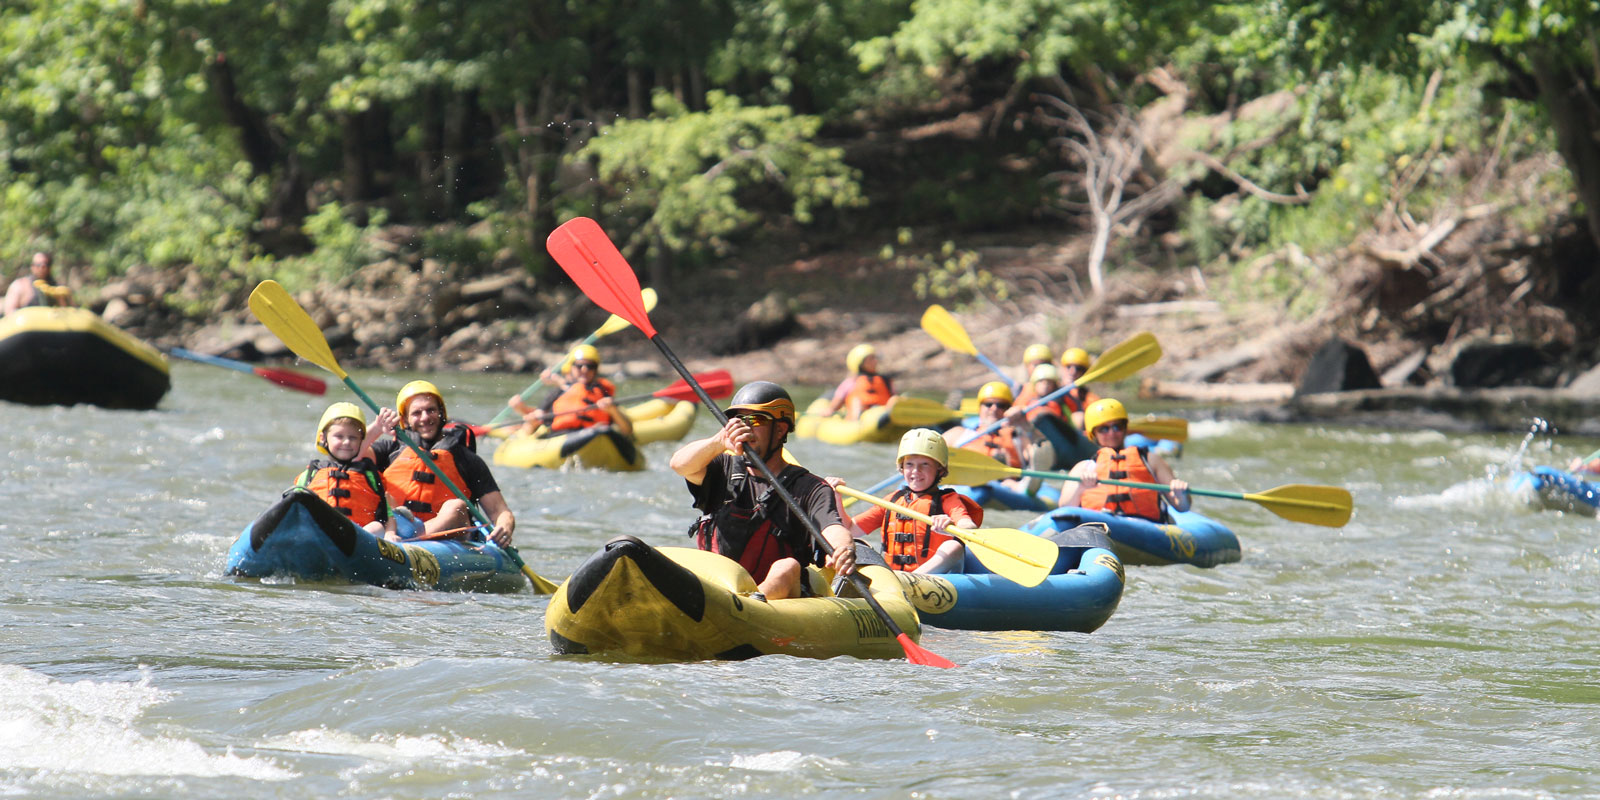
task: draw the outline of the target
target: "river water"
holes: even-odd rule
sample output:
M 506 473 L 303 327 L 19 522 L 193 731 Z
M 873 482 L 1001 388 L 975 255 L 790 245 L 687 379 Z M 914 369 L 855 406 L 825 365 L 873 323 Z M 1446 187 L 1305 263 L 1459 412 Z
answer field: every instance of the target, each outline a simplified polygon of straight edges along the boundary
M 1346 485 L 1356 496 L 1356 518 L 1341 530 L 1285 522 L 1251 503 L 1202 498 L 1198 508 L 1232 526 L 1244 544 L 1244 562 L 1217 568 L 1130 568 L 1122 607 L 1096 634 L 925 630 L 922 645 L 962 665 L 946 671 L 899 662 L 768 657 L 740 663 L 640 664 L 555 656 L 542 631 L 546 597 L 460 595 L 256 582 L 222 576 L 223 556 L 238 532 L 286 486 L 311 453 L 311 430 L 327 399 L 284 391 L 240 373 L 181 363 L 159 412 L 7 406 L 0 561 L 0 796 L 39 798 L 228 798 L 748 797 L 1439 798 L 1600 796 L 1600 594 L 1600 532 L 1593 517 L 1530 509 L 1498 480 L 1517 455 L 1522 437 L 1199 422 L 1176 469 L 1196 487 L 1257 491 L 1292 482 Z M 558 579 L 617 532 L 677 545 L 692 515 L 683 485 L 664 468 L 673 444 L 654 444 L 649 471 L 636 474 L 495 470 L 520 521 L 516 541 L 537 571 Z M 892 445 L 839 448 L 802 441 L 793 448 L 803 462 L 863 487 L 892 470 Z M 456 418 L 487 419 L 524 376 L 438 376 Z M 1522 460 L 1557 464 L 1594 446 L 1590 441 L 1534 439 Z M 357 374 L 364 389 L 385 398 L 412 376 Z M 1017 526 L 1029 515 L 994 513 L 989 526 Z

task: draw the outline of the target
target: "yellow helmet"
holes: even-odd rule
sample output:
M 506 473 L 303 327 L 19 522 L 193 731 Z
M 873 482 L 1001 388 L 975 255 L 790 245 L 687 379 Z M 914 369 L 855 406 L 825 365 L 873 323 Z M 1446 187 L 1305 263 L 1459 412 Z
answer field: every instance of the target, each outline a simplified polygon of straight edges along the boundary
M 1120 401 L 1110 398 L 1104 398 L 1091 403 L 1085 411 L 1085 428 L 1092 436 L 1097 429 L 1103 425 L 1111 422 L 1120 421 L 1126 423 L 1128 416 L 1126 409 Z
M 978 393 L 978 399 L 980 403 L 991 399 L 999 399 L 1004 401 L 1008 404 L 1014 402 L 1014 395 L 1009 385 L 1002 381 L 991 381 L 982 385 Z
M 846 359 L 848 369 L 853 374 L 859 374 L 861 370 L 862 365 L 868 357 L 876 355 L 876 350 L 872 345 L 866 344 L 859 344 L 850 350 Z
M 1070 366 L 1077 366 L 1086 369 L 1090 366 L 1091 360 L 1087 351 L 1081 348 L 1074 347 L 1064 351 L 1061 357 L 1061 366 L 1065 367 Z
M 1041 343 L 1036 343 L 1028 346 L 1025 350 L 1022 359 L 1023 363 L 1044 362 L 1049 362 L 1054 359 L 1054 355 L 1049 346 Z
M 404 428 L 408 403 L 417 395 L 426 394 L 434 396 L 437 400 L 439 405 L 441 421 L 449 420 L 444 400 L 440 391 L 433 383 L 423 380 L 416 380 L 408 383 L 402 387 L 398 393 L 395 406 L 400 418 L 399 425 Z
M 1047 380 L 1059 383 L 1061 378 L 1059 369 L 1054 365 L 1050 363 L 1041 363 L 1034 368 L 1029 378 L 1030 383 Z
M 365 437 L 366 433 L 366 422 L 364 414 L 361 408 L 353 403 L 342 401 L 334 403 L 327 407 L 320 420 L 317 427 L 314 443 L 319 451 L 325 454 L 329 454 L 324 441 L 324 435 L 327 428 L 334 422 L 341 419 L 351 419 L 358 423 L 361 429 L 360 436 Z
M 579 344 L 573 348 L 568 357 L 568 362 L 587 361 L 592 362 L 598 366 L 601 364 L 601 358 L 598 350 L 595 346 L 588 344 Z
M 897 456 L 897 468 L 910 455 L 923 455 L 937 462 L 942 469 L 948 469 L 948 445 L 940 433 L 928 428 L 913 428 L 905 433 L 900 441 Z

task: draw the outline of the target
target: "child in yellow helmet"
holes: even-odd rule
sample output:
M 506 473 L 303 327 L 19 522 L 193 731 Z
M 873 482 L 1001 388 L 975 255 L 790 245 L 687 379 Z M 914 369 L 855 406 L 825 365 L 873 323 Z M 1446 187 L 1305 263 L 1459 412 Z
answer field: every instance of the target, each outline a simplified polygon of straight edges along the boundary
M 910 508 L 932 518 L 931 526 L 874 505 L 849 521 L 855 535 L 860 539 L 881 532 L 886 559 L 892 569 L 926 574 L 959 571 L 964 558 L 964 544 L 942 531 L 951 526 L 972 530 L 982 524 L 983 510 L 974 501 L 938 484 L 948 472 L 948 445 L 938 432 L 925 428 L 915 428 L 902 436 L 897 455 L 897 466 L 907 485 L 888 498 L 890 502 Z
M 312 492 L 356 524 L 376 535 L 395 538 L 395 520 L 389 509 L 384 481 L 373 460 L 372 443 L 391 431 L 398 417 L 392 410 L 382 411 L 369 429 L 361 408 L 349 402 L 336 402 L 327 407 L 319 422 L 313 443 L 324 458 L 314 458 L 298 478 L 295 485 Z

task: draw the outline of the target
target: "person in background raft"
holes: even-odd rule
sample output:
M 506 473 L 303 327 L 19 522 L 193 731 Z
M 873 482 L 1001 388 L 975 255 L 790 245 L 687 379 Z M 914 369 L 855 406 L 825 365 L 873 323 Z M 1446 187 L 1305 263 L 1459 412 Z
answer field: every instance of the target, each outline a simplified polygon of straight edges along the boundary
M 373 534 L 395 539 L 395 519 L 389 512 L 389 505 L 383 477 L 371 457 L 371 445 L 379 437 L 392 431 L 398 416 L 391 410 L 381 411 L 370 430 L 360 408 L 350 402 L 335 402 L 326 409 L 319 422 L 314 444 L 324 458 L 314 458 L 296 481 L 295 486 L 310 491 L 355 523 Z
M 610 380 L 600 377 L 598 373 L 601 363 L 599 351 L 593 345 L 579 344 L 570 355 L 572 379 L 557 391 L 553 392 L 539 408 L 530 407 L 517 394 L 508 399 L 508 405 L 524 417 L 524 431 L 531 433 L 544 425 L 549 425 L 551 434 L 555 434 L 602 425 L 611 425 L 623 434 L 631 437 L 633 432 L 632 419 L 615 403 L 616 387 Z
M 436 385 L 419 379 L 403 386 L 397 395 L 398 427 L 411 433 L 438 466 L 464 494 L 478 504 L 493 525 L 488 537 L 501 546 L 511 543 L 516 521 L 487 465 L 475 451 L 475 438 L 467 426 L 449 421 L 444 400 Z M 435 475 L 412 449 L 391 436 L 377 440 L 373 446 L 376 464 L 382 472 L 392 501 L 397 508 L 403 506 L 424 523 L 424 534 L 468 526 L 473 521 L 466 505 Z
M 1567 471 L 1573 473 L 1585 473 L 1589 475 L 1600 475 L 1600 449 L 1587 456 L 1573 459 L 1568 465 Z
M 1059 506 L 1075 506 L 1148 519 L 1157 522 L 1171 522 L 1167 507 L 1180 511 L 1188 510 L 1190 503 L 1187 483 L 1175 477 L 1172 469 L 1159 453 L 1149 452 L 1146 448 L 1124 447 L 1128 424 L 1128 416 L 1123 404 L 1113 398 L 1096 400 L 1085 412 L 1089 435 L 1100 448 L 1094 460 L 1081 461 L 1070 472 L 1077 480 L 1069 491 L 1064 485 Z M 1168 485 L 1169 489 L 1162 491 L 1099 484 L 1100 480 L 1109 479 Z
M 1071 414 L 1071 420 L 1075 427 L 1082 429 L 1084 425 L 1084 411 L 1100 398 L 1085 385 L 1075 387 L 1062 398 L 1062 407 Z M 1060 362 L 1061 366 L 1060 385 L 1067 385 L 1076 381 L 1087 372 L 1091 364 L 1089 354 L 1081 348 L 1070 348 L 1063 352 Z
M 847 420 L 858 420 L 863 410 L 875 406 L 892 406 L 894 399 L 892 384 L 888 378 L 878 373 L 879 361 L 875 348 L 867 344 L 860 344 L 851 349 L 847 355 L 846 360 L 850 375 L 836 389 L 831 398 L 828 413 L 833 415 L 843 409 Z
M 939 481 L 948 473 L 948 445 L 939 433 L 928 428 L 916 428 L 904 434 L 899 445 L 896 463 L 907 485 L 888 498 L 889 502 L 908 507 L 933 519 L 929 525 L 875 505 L 852 519 L 858 538 L 881 532 L 886 560 L 892 569 L 928 574 L 959 570 L 963 560 L 964 547 L 961 541 L 941 531 L 952 525 L 972 530 L 982 524 L 983 510 L 975 501 L 940 485 Z
M 1036 366 L 1030 376 L 1025 389 L 1033 399 L 1027 402 L 1019 400 L 1013 404 L 1025 408 L 1037 399 L 1047 396 L 1056 391 L 1060 385 L 1060 372 L 1053 363 L 1041 363 Z M 1026 411 L 1029 422 L 1034 422 L 1041 414 L 1051 414 L 1066 422 L 1068 417 L 1061 400 L 1052 400 L 1035 406 L 1031 411 Z
M 994 430 L 973 438 L 974 430 L 963 426 L 956 426 L 944 432 L 943 437 L 947 444 L 980 453 L 1012 467 L 1029 469 L 1033 455 L 1033 442 L 1038 440 L 1037 433 L 1022 412 L 1023 406 L 1013 404 L 1013 392 L 1005 382 L 996 380 L 983 384 L 978 391 L 979 408 L 977 428 L 981 429 L 1003 419 L 1004 423 Z M 1030 487 L 1028 479 L 1012 478 L 1001 481 L 1009 488 L 1026 493 Z
M 52 274 L 53 258 L 49 253 L 40 251 L 34 254 L 30 266 L 30 274 L 16 279 L 10 284 L 5 297 L 4 314 L 11 314 L 24 307 L 33 306 L 54 306 L 63 307 L 72 305 L 72 296 L 69 288 L 56 284 Z
M 669 466 L 685 480 L 701 516 L 689 529 L 697 547 L 737 560 L 759 585 L 760 599 L 776 600 L 810 594 L 813 588 L 803 579 L 806 565 L 818 562 L 819 551 L 802 522 L 756 469 L 749 468 L 741 454 L 748 452 L 764 462 L 834 549 L 825 564 L 843 575 L 855 568 L 853 537 L 840 518 L 838 496 L 823 479 L 783 459 L 783 445 L 795 425 L 795 409 L 790 395 L 776 383 L 757 381 L 745 385 L 732 397 L 727 422 L 715 435 L 686 444 L 674 453 Z
M 1014 400 L 1015 405 L 1026 406 L 1030 404 L 1041 395 L 1033 390 L 1034 375 L 1039 365 L 1053 363 L 1054 355 L 1049 346 L 1041 343 L 1030 344 L 1025 350 L 1023 357 L 1023 377 Z

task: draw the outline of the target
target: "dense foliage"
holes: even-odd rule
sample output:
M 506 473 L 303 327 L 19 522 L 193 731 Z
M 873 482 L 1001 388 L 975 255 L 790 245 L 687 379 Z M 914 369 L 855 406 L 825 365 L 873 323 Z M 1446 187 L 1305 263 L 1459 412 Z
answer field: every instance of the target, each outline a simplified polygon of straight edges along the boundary
M 1066 158 L 1029 126 L 1033 92 L 1071 93 L 1077 103 L 1140 108 L 1164 95 L 1146 76 L 1160 68 L 1189 87 L 1188 116 L 1224 115 L 1193 148 L 1227 164 L 1226 180 L 1206 161 L 1181 161 L 1170 168 L 1186 189 L 1174 221 L 1198 259 L 1257 245 L 1331 246 L 1405 191 L 1415 204 L 1465 178 L 1446 168 L 1452 152 L 1469 148 L 1560 149 L 1593 230 L 1600 231 L 1600 114 L 1594 23 L 1600 0 L 1558 0 L 1509 6 L 1485 1 L 1203 3 L 1192 0 L 633 0 L 11 0 L 0 7 L 0 259 L 10 265 L 43 246 L 111 275 L 135 264 L 190 265 L 211 275 L 338 274 L 374 255 L 360 231 L 378 223 L 404 223 L 423 233 L 473 225 L 475 244 L 421 241 L 475 259 L 509 251 L 539 269 L 544 232 L 575 213 L 602 217 L 630 252 L 664 270 L 716 254 L 773 226 L 828 226 L 879 214 L 884 227 L 967 220 L 985 226 L 1044 218 L 1049 194 L 1005 192 L 978 176 L 1018 171 L 1037 184 Z M 981 157 L 926 159 L 900 184 L 915 201 L 894 210 L 872 207 L 873 187 L 894 186 L 895 159 L 857 143 L 895 137 L 895 129 L 997 104 L 1004 109 Z M 1233 114 L 1253 99 L 1293 89 L 1292 111 L 1265 119 Z M 1226 214 L 1213 207 L 1239 177 L 1271 191 L 1236 196 Z M 1294 192 L 1303 202 L 1275 203 L 1271 195 Z

